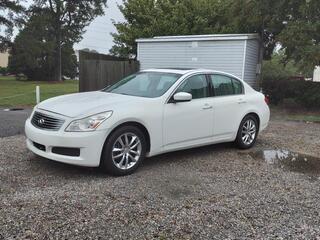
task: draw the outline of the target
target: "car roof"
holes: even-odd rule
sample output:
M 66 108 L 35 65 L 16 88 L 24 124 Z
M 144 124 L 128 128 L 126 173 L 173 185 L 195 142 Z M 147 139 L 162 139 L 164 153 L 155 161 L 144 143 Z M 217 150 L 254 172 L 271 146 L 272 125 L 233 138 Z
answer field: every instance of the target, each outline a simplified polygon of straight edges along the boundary
M 142 72 L 156 72 L 171 73 L 180 74 L 184 75 L 184 74 L 188 73 L 194 69 L 180 68 L 152 68 L 154 69 L 150 69 L 142 70 Z
M 195 73 L 214 73 L 218 74 L 227 75 L 234 78 L 238 79 L 240 79 L 232 74 L 220 71 L 212 70 L 208 69 L 194 68 L 196 69 L 188 68 L 154 68 L 152 69 L 148 69 L 140 71 L 143 72 L 155 72 L 170 73 L 179 74 L 183 75 Z

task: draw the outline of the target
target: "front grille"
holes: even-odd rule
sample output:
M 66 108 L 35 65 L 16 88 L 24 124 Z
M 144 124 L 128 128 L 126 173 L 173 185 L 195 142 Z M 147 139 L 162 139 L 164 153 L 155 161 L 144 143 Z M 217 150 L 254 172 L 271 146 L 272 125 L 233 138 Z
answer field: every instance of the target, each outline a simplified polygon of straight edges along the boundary
M 43 129 L 54 131 L 58 131 L 60 129 L 64 122 L 64 120 L 52 117 L 45 114 L 39 112 L 35 112 L 32 118 L 31 122 L 34 126 L 38 128 Z

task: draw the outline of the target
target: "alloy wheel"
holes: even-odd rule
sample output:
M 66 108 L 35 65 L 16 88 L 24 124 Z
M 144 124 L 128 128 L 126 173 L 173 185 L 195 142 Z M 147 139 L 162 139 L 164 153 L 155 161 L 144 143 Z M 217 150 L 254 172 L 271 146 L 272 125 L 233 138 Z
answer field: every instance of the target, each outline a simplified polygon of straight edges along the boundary
M 252 144 L 255 139 L 256 135 L 256 124 L 253 119 L 249 119 L 243 124 L 242 128 L 241 137 L 244 144 L 248 145 Z
M 133 133 L 125 133 L 118 137 L 118 138 L 115 142 L 112 149 L 112 158 L 114 165 L 118 168 L 122 170 L 126 170 L 130 169 L 135 166 L 140 158 L 142 149 L 142 145 L 140 140 L 138 136 Z

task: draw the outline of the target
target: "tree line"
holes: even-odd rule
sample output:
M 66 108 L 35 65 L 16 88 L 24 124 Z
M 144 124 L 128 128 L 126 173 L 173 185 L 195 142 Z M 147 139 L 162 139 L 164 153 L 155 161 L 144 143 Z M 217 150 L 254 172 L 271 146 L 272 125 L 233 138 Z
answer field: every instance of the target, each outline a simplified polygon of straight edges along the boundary
M 112 53 L 119 56 L 126 56 L 130 54 L 136 55 L 137 51 L 137 46 L 134 39 L 170 35 L 207 34 L 232 33 L 258 33 L 261 37 L 264 47 L 264 59 L 270 59 L 276 47 L 281 48 L 285 53 L 287 63 L 292 59 L 302 72 L 309 72 L 313 70 L 315 65 L 320 65 L 320 0 L 314 0 L 205 0 L 125 0 L 120 9 L 126 20 L 125 22 L 116 22 L 117 33 L 113 34 L 115 44 L 112 49 Z
M 283 63 L 291 61 L 303 72 L 311 72 L 315 65 L 320 65 L 320 0 L 314 0 L 176 0 L 125 0 L 119 8 L 125 19 L 125 22 L 114 22 L 117 32 L 113 34 L 114 40 L 114 45 L 111 50 L 111 54 L 123 57 L 136 56 L 137 50 L 136 39 L 156 36 L 177 35 L 235 33 L 258 33 L 261 37 L 264 48 L 264 59 L 270 59 L 275 48 L 281 48 L 285 56 Z M 0 11 L 7 13 L 0 17 L 0 25 L 6 29 L 5 34 L 0 35 L 0 49 L 10 48 L 10 67 L 17 73 L 24 73 L 29 79 L 61 80 L 61 75 L 74 76 L 76 61 L 73 49 L 73 44 L 81 40 L 85 28 L 97 15 L 102 15 L 107 0 L 34 0 L 30 7 L 26 9 L 20 5 L 19 0 L 2 0 L 0 4 Z M 19 26 L 20 30 L 13 43 L 9 40 L 14 26 Z

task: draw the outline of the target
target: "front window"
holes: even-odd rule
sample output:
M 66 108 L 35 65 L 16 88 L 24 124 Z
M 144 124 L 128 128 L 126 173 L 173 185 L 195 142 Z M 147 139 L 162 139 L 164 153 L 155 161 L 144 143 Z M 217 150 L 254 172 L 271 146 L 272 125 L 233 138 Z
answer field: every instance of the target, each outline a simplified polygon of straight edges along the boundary
M 103 91 L 107 92 L 127 95 L 143 97 L 153 98 L 161 96 L 182 76 L 179 74 L 170 73 L 154 72 L 141 72 L 127 77 L 104 90 Z
M 206 77 L 205 75 L 196 75 L 187 79 L 177 90 L 177 92 L 186 92 L 191 94 L 192 95 L 192 99 L 196 99 L 209 97 L 209 90 L 207 82 Z

